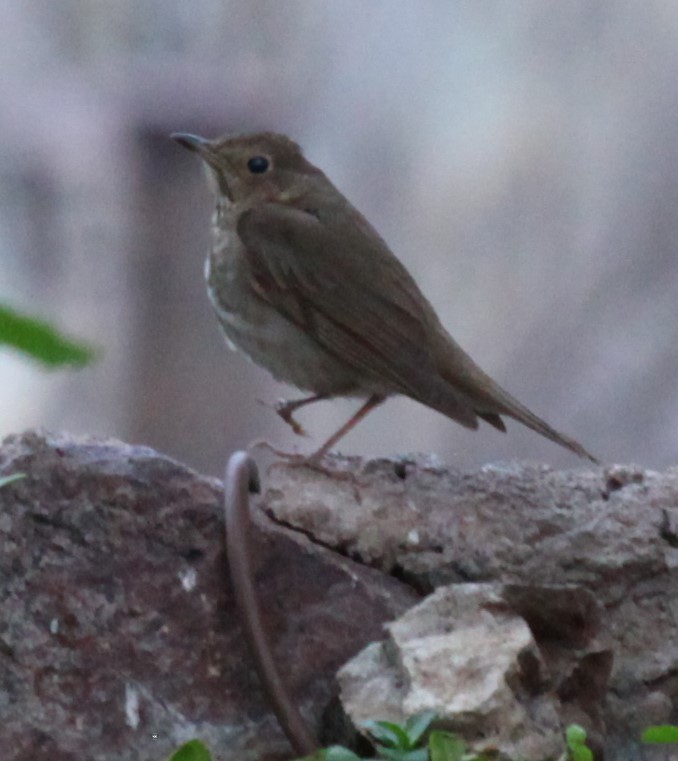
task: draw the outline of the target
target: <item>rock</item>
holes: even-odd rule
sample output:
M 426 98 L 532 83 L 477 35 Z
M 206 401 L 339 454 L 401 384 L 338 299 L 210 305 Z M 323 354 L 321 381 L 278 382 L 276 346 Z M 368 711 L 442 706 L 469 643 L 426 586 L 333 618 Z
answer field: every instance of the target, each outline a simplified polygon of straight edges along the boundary
M 569 637 L 565 630 L 557 648 L 550 647 L 548 637 L 538 642 L 525 618 L 516 612 L 521 595 L 528 599 L 534 589 L 487 584 L 466 584 L 443 586 L 387 627 L 388 637 L 382 644 L 368 646 L 339 672 L 342 702 L 353 721 L 360 722 L 376 716 L 398 722 L 424 711 L 434 711 L 439 718 L 436 724 L 461 735 L 472 751 L 483 754 L 497 753 L 505 759 L 539 760 L 558 757 L 563 749 L 563 721 L 573 710 L 564 699 L 569 681 L 590 655 L 603 653 L 591 637 L 588 642 Z M 540 609 L 539 617 L 555 631 L 573 589 L 552 588 L 549 602 Z M 577 593 L 586 599 L 590 611 L 595 610 L 595 601 L 581 589 Z M 598 692 L 595 707 L 599 708 L 605 688 Z M 612 662 L 608 653 L 605 686 Z M 591 711 L 590 700 L 577 707 Z M 581 691 L 574 691 L 575 701 Z
M 573 720 L 586 726 L 595 749 L 605 749 L 607 759 L 638 757 L 637 740 L 645 725 L 671 722 L 678 706 L 678 583 L 678 468 L 659 474 L 629 466 L 560 472 L 541 466 L 497 465 L 462 475 L 428 459 L 362 461 L 336 458 L 329 464 L 351 476 L 343 480 L 300 468 L 276 468 L 265 480 L 254 532 L 258 585 L 277 660 L 306 719 L 327 739 L 337 693 L 335 674 L 341 665 L 345 707 L 353 720 L 395 718 L 431 705 L 475 747 L 493 746 L 528 760 L 551 752 L 562 727 Z M 0 738 L 7 761 L 85 759 L 127 761 L 162 759 L 180 742 L 198 735 L 224 759 L 289 759 L 291 752 L 272 715 L 242 637 L 225 568 L 221 486 L 148 449 L 106 440 L 31 433 L 8 438 L 0 450 L 0 477 L 22 470 L 28 476 L 0 490 Z
M 3 761 L 91 759 L 95 761 L 161 761 L 183 740 L 201 737 L 223 761 L 288 758 L 293 755 L 270 710 L 243 639 L 226 570 L 221 485 L 151 450 L 114 441 L 30 433 L 8 438 L 0 449 L 0 476 L 20 471 L 27 477 L 0 490 L 0 736 Z M 285 530 L 261 515 L 252 536 L 257 550 L 257 582 L 278 662 L 305 717 L 317 733 L 322 714 L 336 693 L 335 671 L 369 642 L 382 637 L 382 623 L 396 617 L 418 600 L 418 595 L 395 579 L 323 548 L 297 532 Z
M 551 679 L 563 723 L 574 720 L 587 726 L 595 746 L 605 741 L 606 757 L 638 757 L 638 738 L 646 725 L 671 722 L 678 709 L 678 530 L 678 467 L 661 473 L 620 466 L 557 471 L 544 466 L 513 464 L 492 465 L 470 473 L 454 472 L 429 459 L 363 461 L 336 457 L 332 466 L 350 472 L 354 479 L 331 482 L 305 469 L 275 469 L 263 500 L 264 509 L 274 519 L 347 556 L 401 578 L 425 594 L 448 584 L 459 589 L 482 582 L 502 585 L 501 599 L 527 622 Z M 556 612 L 549 610 L 555 587 L 559 588 Z M 385 682 L 401 679 L 389 673 Z M 383 650 L 374 660 L 387 658 Z M 388 703 L 389 711 L 401 700 Z

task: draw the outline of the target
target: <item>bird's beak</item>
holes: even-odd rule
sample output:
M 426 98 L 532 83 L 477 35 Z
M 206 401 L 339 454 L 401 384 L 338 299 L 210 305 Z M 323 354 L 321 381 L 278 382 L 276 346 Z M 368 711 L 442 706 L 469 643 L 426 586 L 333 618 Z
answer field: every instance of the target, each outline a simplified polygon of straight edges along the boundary
M 169 136 L 184 147 L 196 153 L 208 164 L 216 168 L 216 155 L 212 141 L 202 137 L 193 134 L 176 132 Z
M 200 153 L 208 150 L 211 144 L 210 141 L 199 136 L 188 133 L 175 132 L 170 134 L 170 137 L 183 146 L 188 149 Z
M 233 200 L 233 194 L 229 186 L 227 176 L 229 172 L 227 159 L 223 155 L 219 155 L 216 150 L 213 142 L 205 138 L 193 134 L 176 132 L 170 134 L 170 137 L 184 147 L 196 153 L 206 164 L 213 171 L 208 173 L 208 176 L 213 176 L 221 193 L 232 202 Z

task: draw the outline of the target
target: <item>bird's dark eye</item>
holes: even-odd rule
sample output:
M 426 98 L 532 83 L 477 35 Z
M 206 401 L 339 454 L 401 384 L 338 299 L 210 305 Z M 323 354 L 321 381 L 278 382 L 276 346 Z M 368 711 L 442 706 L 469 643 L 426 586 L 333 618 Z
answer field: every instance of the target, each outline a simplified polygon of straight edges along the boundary
M 270 164 L 269 159 L 263 156 L 256 156 L 248 159 L 247 166 L 249 171 L 254 174 L 258 174 L 265 173 L 269 168 Z

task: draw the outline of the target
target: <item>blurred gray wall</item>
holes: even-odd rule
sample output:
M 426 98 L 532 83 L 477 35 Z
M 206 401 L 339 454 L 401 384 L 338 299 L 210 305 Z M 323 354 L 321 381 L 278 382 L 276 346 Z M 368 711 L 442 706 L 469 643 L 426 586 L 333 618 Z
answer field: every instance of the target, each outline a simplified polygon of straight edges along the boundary
M 212 203 L 197 161 L 166 137 L 174 129 L 205 134 L 270 129 L 290 133 L 376 226 L 413 272 L 452 333 L 484 368 L 525 403 L 605 459 L 661 467 L 677 462 L 678 433 L 678 5 L 671 0 L 638 2 L 574 0 L 429 0 L 255 1 L 5 0 L 0 34 L 0 300 L 55 320 L 62 328 L 102 346 L 103 361 L 82 372 L 49 374 L 6 352 L 0 353 L 0 435 L 36 425 L 145 442 L 208 472 L 219 472 L 225 453 L 261 436 L 284 447 L 315 447 L 354 410 L 356 402 L 342 401 L 313 406 L 300 415 L 315 440 L 297 440 L 264 403 L 298 392 L 273 383 L 264 371 L 225 349 L 205 296 L 202 272 Z M 434 450 L 447 462 L 468 468 L 499 459 L 527 458 L 557 465 L 577 465 L 574 457 L 514 424 L 506 437 L 485 426 L 474 434 L 407 400 L 396 399 L 374 412 L 345 442 L 344 451 L 371 454 Z

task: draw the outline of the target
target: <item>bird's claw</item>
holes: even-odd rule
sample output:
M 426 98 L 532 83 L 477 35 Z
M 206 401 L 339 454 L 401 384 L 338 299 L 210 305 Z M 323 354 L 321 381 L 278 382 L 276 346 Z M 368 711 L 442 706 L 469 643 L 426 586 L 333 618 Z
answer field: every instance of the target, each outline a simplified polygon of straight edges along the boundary
M 298 405 L 287 400 L 281 399 L 274 403 L 267 402 L 258 398 L 258 403 L 265 407 L 272 408 L 282 419 L 286 423 L 290 426 L 295 434 L 304 437 L 309 437 L 309 435 L 299 422 L 293 416 L 293 412 Z
M 357 502 L 362 502 L 359 490 L 360 484 L 356 476 L 353 472 L 332 467 L 323 463 L 323 456 L 316 453 L 305 455 L 298 453 L 285 452 L 275 447 L 268 441 L 262 439 L 252 442 L 248 447 L 248 451 L 255 449 L 264 449 L 270 452 L 281 460 L 271 463 L 266 470 L 267 476 L 273 471 L 280 468 L 306 468 L 318 473 L 332 480 L 347 481 L 352 484 L 355 498 Z
M 308 437 L 309 435 L 298 421 L 293 416 L 293 410 L 298 406 L 286 400 L 281 399 L 272 406 L 276 412 L 292 429 L 295 434 L 304 437 Z

